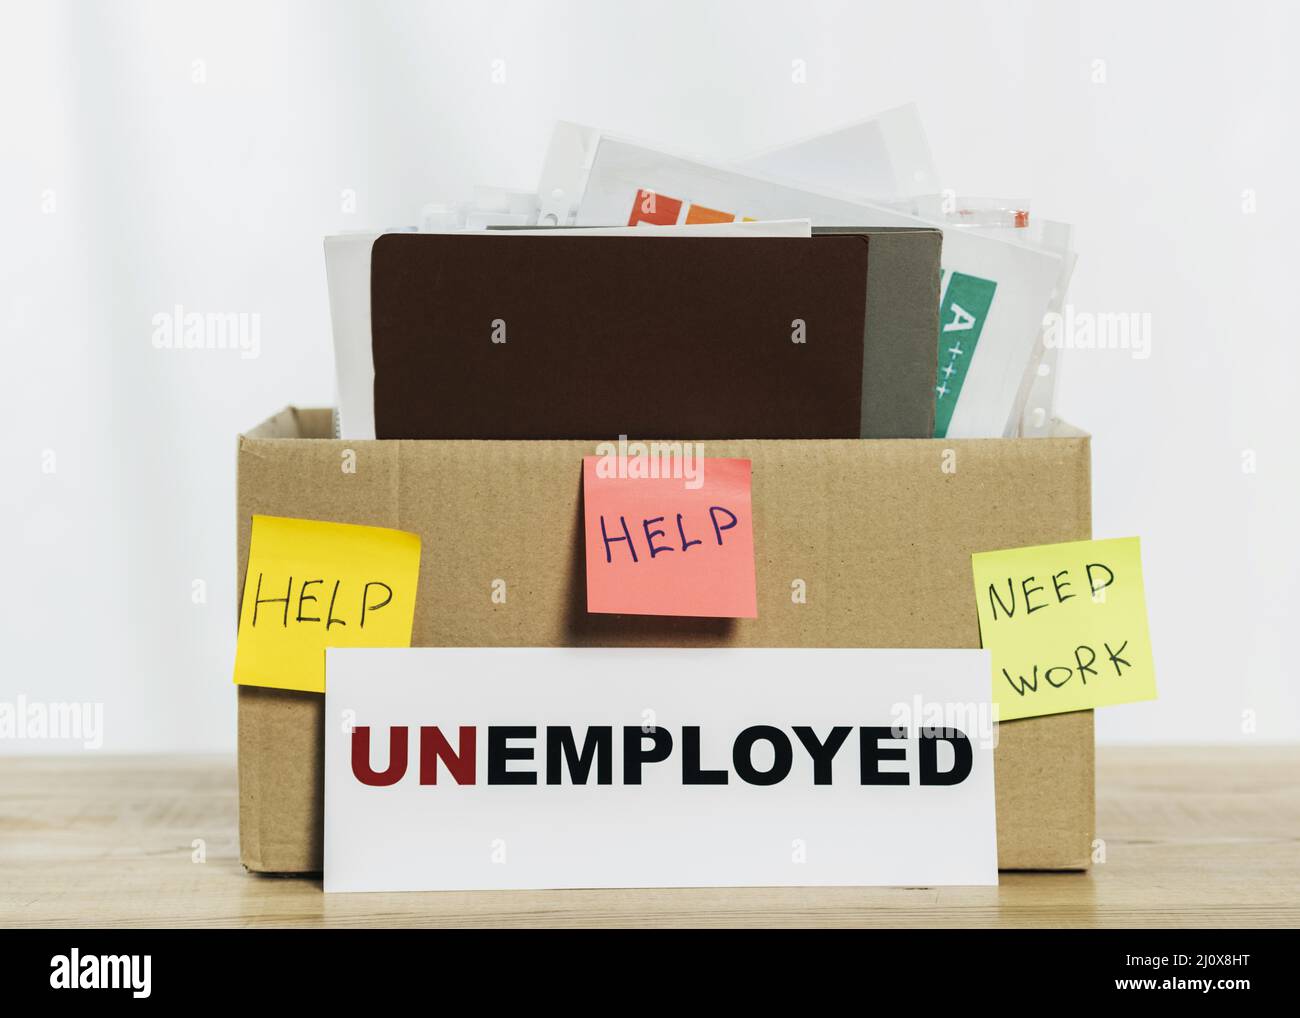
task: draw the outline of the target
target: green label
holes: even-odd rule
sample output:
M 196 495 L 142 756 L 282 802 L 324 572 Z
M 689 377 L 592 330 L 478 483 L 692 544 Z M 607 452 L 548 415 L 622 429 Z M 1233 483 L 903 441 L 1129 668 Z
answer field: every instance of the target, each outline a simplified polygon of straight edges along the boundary
M 936 398 L 935 437 L 945 437 L 979 339 L 993 302 L 996 282 L 952 271 L 941 301 Z

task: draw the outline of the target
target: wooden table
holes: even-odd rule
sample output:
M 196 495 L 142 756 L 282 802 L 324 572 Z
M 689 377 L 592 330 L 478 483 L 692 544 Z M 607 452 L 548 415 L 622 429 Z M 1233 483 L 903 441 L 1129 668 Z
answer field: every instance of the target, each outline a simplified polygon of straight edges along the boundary
M 81 756 L 73 758 L 0 757 L 0 926 L 584 926 L 1300 926 L 1300 747 L 1101 749 L 1098 754 L 1098 835 L 1105 843 L 1106 860 L 1087 874 L 1007 873 L 998 888 L 619 890 L 340 895 L 324 896 L 319 878 L 274 878 L 249 875 L 238 864 L 235 768 L 230 758 Z

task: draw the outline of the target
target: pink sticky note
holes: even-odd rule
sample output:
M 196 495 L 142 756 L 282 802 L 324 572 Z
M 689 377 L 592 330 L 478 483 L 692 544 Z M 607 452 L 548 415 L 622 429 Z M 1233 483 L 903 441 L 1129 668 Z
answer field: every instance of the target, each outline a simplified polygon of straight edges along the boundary
M 703 458 L 694 463 L 699 473 L 692 478 L 631 476 L 613 457 L 584 457 L 585 538 L 588 612 L 598 613 L 757 618 L 751 487 L 751 462 L 746 459 Z

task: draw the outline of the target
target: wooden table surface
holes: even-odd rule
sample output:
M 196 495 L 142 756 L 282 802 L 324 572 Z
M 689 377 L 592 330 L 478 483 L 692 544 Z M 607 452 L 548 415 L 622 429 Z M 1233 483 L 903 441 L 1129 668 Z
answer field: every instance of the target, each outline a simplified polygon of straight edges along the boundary
M 1004 873 L 997 888 L 782 888 L 323 895 L 319 878 L 274 878 L 247 874 L 238 863 L 235 767 L 229 758 L 80 756 L 74 758 L 0 757 L 0 926 L 520 926 L 1123 926 L 1294 927 L 1300 924 L 1300 747 L 1246 748 L 1103 748 L 1098 751 L 1098 836 L 1105 841 L 1105 861 L 1088 873 Z

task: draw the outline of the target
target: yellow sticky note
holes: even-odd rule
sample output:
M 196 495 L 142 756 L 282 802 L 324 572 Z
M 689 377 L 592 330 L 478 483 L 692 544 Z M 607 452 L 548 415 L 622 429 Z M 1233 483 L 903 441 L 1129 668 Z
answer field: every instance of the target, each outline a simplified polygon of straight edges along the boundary
M 234 675 L 234 683 L 316 692 L 325 691 L 325 647 L 408 647 L 411 641 L 421 547 L 419 535 L 386 528 L 254 515 L 239 624 Z
M 972 561 L 982 643 L 992 654 L 993 696 L 1001 721 L 1157 698 L 1142 575 L 1139 539 L 1127 538 L 1064 543 L 973 554 Z

